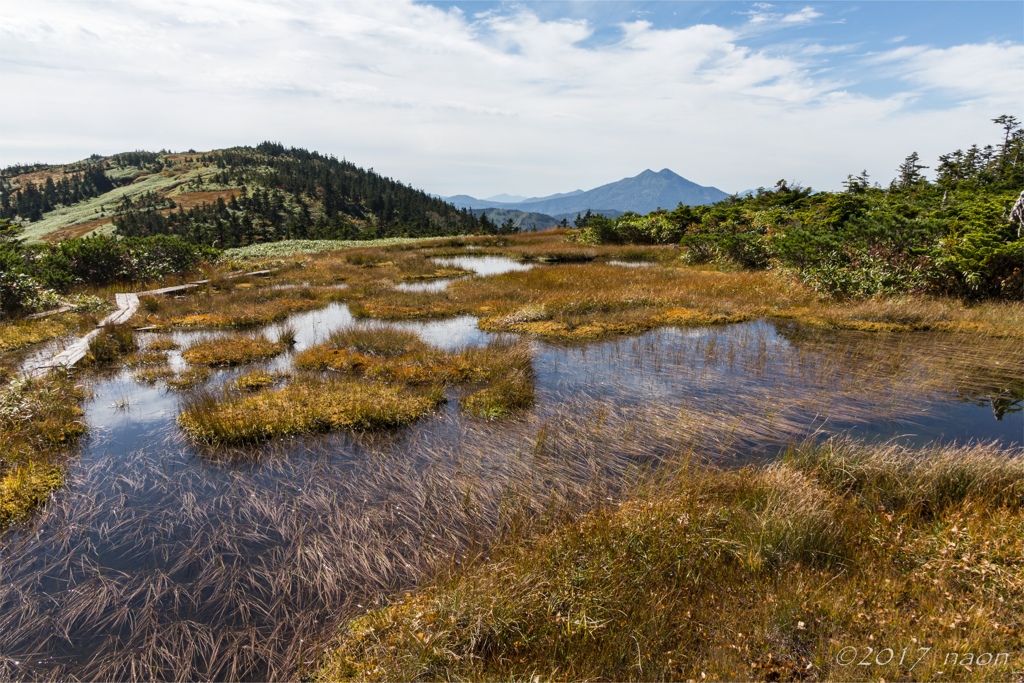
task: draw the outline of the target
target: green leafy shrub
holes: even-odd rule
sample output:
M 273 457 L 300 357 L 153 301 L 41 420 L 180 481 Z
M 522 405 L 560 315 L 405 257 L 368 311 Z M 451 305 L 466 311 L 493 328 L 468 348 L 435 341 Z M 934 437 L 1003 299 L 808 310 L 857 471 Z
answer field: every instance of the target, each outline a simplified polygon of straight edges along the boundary
M 120 239 L 108 236 L 92 236 L 66 240 L 57 245 L 30 248 L 23 251 L 29 272 L 47 286 L 58 291 L 65 291 L 74 284 L 104 285 L 152 280 L 174 274 L 195 271 L 203 261 L 215 259 L 220 252 L 209 247 L 191 244 L 177 237 L 165 236 Z

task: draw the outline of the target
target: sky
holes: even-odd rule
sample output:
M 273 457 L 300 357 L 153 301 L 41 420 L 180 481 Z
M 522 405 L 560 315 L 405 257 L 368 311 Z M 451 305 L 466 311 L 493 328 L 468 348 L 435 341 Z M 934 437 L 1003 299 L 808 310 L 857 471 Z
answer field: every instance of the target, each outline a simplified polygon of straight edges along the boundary
M 848 175 L 867 170 L 873 180 L 886 185 L 905 156 L 915 151 L 931 166 L 942 153 L 1002 139 L 991 119 L 1006 113 L 1024 120 L 1024 2 L 672 2 L 464 2 L 265 0 L 0 0 L 0 166 L 37 162 L 56 163 L 138 149 L 203 150 L 273 141 L 335 155 L 432 193 L 486 197 L 501 193 L 535 196 L 595 187 L 645 170 L 669 168 L 695 182 L 731 192 L 771 185 L 780 179 L 819 189 L 837 189 Z

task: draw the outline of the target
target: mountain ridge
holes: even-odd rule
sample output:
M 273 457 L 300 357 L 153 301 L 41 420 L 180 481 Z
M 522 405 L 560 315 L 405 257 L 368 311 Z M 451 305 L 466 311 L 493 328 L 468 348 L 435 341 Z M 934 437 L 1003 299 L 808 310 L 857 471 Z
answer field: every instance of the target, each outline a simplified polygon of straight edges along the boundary
M 670 169 L 666 168 L 656 172 L 648 168 L 635 176 L 608 183 L 586 191 L 578 190 L 515 202 L 496 202 L 467 195 L 458 195 L 442 198 L 460 208 L 479 209 L 508 209 L 554 216 L 559 215 L 604 210 L 629 211 L 644 214 L 659 208 L 672 209 L 679 204 L 696 205 L 712 204 L 729 196 L 726 192 L 711 186 L 702 186 L 677 174 Z

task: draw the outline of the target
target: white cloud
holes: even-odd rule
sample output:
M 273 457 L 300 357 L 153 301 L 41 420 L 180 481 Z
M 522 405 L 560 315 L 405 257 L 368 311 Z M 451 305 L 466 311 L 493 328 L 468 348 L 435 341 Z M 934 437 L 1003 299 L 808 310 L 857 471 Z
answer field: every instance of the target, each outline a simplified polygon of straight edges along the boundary
M 974 141 L 992 115 L 980 102 L 1019 71 L 992 63 L 1002 55 L 1018 60 L 1015 46 L 965 46 L 960 53 L 901 48 L 873 60 L 911 80 L 915 88 L 945 88 L 969 99 L 962 106 L 926 113 L 907 111 L 908 96 L 872 97 L 847 93 L 848 84 L 830 80 L 816 60 L 829 49 L 759 50 L 744 46 L 744 32 L 710 24 L 664 30 L 643 19 L 623 24 L 619 40 L 588 47 L 596 26 L 581 20 L 545 20 L 525 8 L 471 15 L 408 2 L 177 1 L 149 0 L 98 4 L 69 0 L 0 1 L 4 22 L 0 27 L 0 85 L 7 98 L 0 116 L 0 163 L 55 161 L 138 148 L 210 148 L 272 139 L 343 156 L 430 191 L 488 196 L 501 192 L 535 195 L 597 185 L 648 168 L 670 167 L 695 181 L 733 190 L 769 183 L 783 176 L 817 186 L 838 186 L 846 174 L 866 167 L 882 176 L 914 148 L 925 158 Z M 810 21 L 817 13 L 809 7 L 772 21 Z M 997 71 L 971 79 L 960 58 Z
M 815 11 L 812 7 L 808 6 L 796 12 L 788 14 L 782 17 L 781 22 L 789 24 L 797 24 L 806 23 L 823 16 L 820 12 Z
M 1011 43 L 986 43 L 955 46 L 943 49 L 918 46 L 908 46 L 871 56 L 869 62 L 887 67 L 890 74 L 900 77 L 923 89 L 948 91 L 967 98 L 978 98 L 994 106 L 1013 107 L 1017 108 L 1024 104 L 1024 45 Z

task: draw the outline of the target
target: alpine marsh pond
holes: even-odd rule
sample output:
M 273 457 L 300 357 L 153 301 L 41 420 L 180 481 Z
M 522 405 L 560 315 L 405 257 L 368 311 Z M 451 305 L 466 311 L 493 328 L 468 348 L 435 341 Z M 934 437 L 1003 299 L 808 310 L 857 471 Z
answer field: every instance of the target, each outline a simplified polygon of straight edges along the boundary
M 666 248 L 580 247 L 553 233 L 504 239 L 443 240 L 284 257 L 244 265 L 272 270 L 268 278 L 217 279 L 179 298 L 164 297 L 142 306 L 132 321 L 137 349 L 106 365 L 48 378 L 85 412 L 65 417 L 83 427 L 52 452 L 63 484 L 0 537 L 0 677 L 12 679 L 292 679 L 317 671 L 340 626 L 436 581 L 482 565 L 504 545 L 625 501 L 650 480 L 700 464 L 726 471 L 769 466 L 790 446 L 839 440 L 918 453 L 983 443 L 987 456 L 1018 462 L 1024 442 L 1024 363 L 1017 303 L 968 307 L 941 299 L 829 303 L 778 275 L 686 268 Z M 45 437 L 22 433 L 21 399 L 4 399 L 4 443 Z M 403 283 L 437 283 L 445 286 L 395 289 Z

